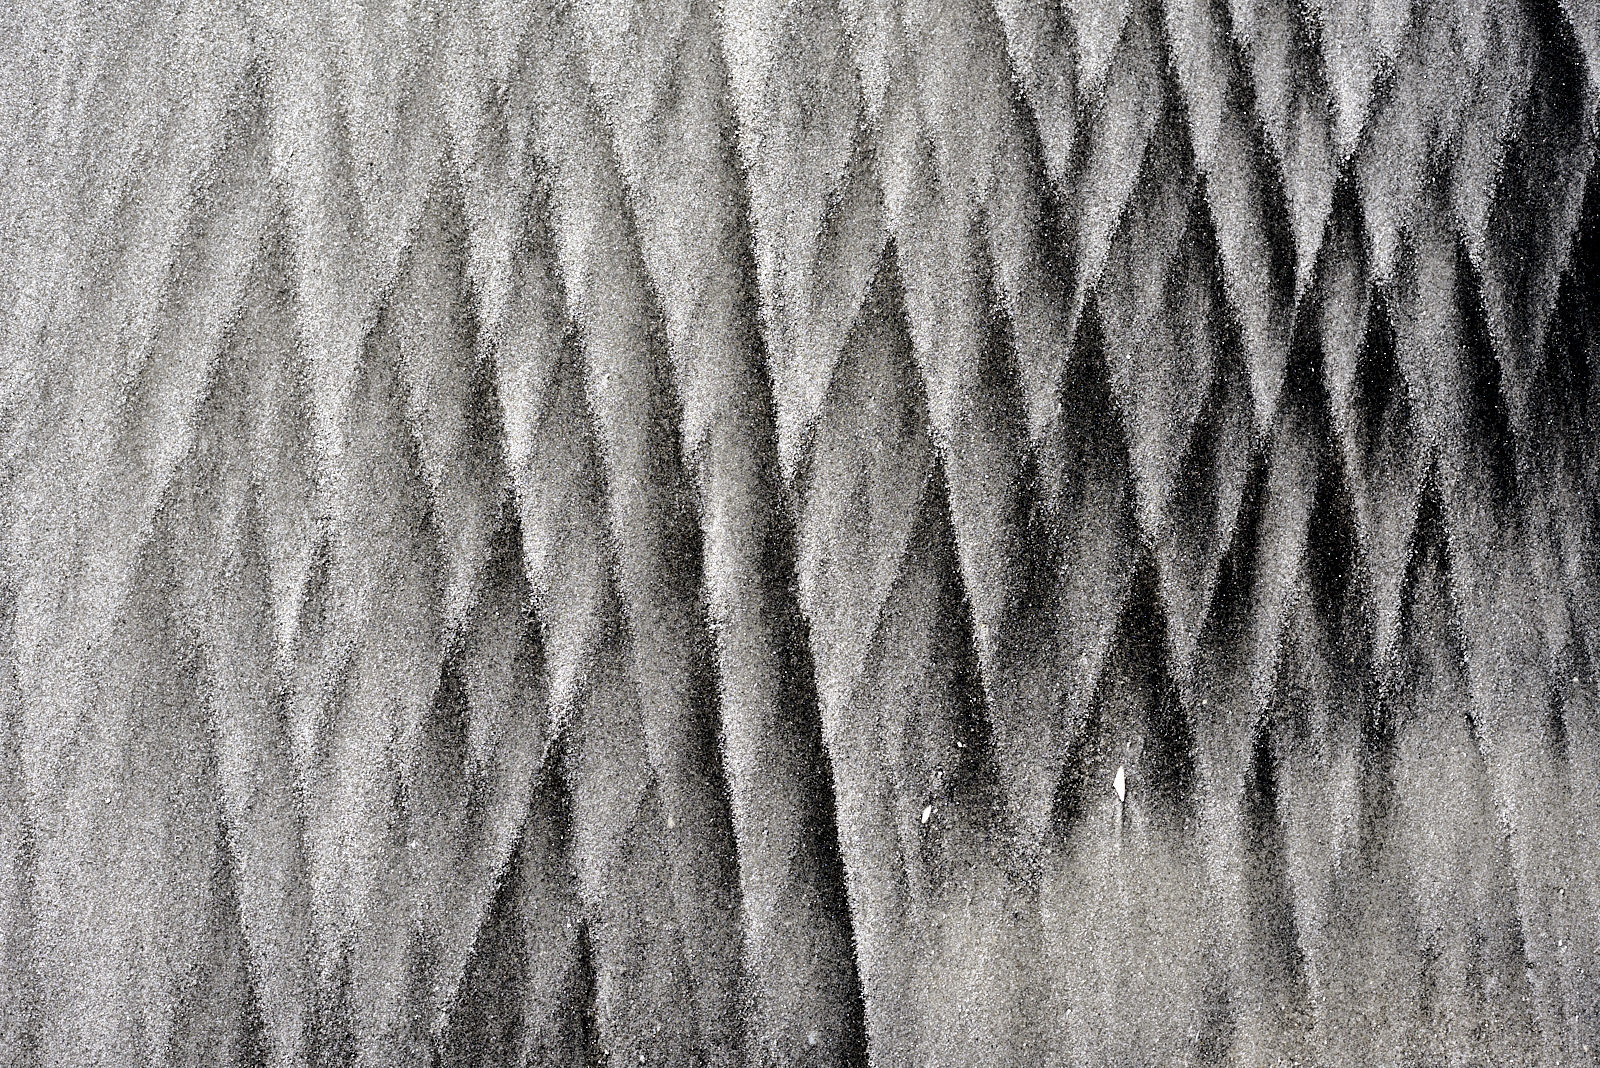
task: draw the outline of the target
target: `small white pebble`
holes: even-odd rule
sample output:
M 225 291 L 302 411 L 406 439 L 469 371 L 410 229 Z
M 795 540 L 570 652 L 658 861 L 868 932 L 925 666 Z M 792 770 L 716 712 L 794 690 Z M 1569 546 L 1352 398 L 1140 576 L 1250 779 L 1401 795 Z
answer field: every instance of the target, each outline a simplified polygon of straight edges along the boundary
M 817 1045 L 819 1038 L 818 1032 L 814 1030 L 807 1033 L 807 1042 L 808 1046 L 813 1046 Z
M 930 804 L 923 808 L 921 815 L 921 823 L 926 825 L 929 821 L 933 812 L 933 806 Z
M 1125 767 L 1119 766 L 1115 776 L 1113 785 L 1120 802 L 1125 800 L 1126 786 Z
M 676 828 L 677 822 L 674 816 L 670 815 L 667 818 L 667 828 L 671 830 Z

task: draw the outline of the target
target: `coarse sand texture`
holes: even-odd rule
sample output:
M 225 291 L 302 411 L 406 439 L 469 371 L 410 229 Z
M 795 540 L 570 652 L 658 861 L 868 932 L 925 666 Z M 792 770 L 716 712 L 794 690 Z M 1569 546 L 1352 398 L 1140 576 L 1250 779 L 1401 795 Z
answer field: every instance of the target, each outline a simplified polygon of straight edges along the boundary
M 0 1065 L 4 1068 L 1166 1068 L 1507 1068 L 1600 1063 L 1600 0 L 25 0 L 0 15 Z

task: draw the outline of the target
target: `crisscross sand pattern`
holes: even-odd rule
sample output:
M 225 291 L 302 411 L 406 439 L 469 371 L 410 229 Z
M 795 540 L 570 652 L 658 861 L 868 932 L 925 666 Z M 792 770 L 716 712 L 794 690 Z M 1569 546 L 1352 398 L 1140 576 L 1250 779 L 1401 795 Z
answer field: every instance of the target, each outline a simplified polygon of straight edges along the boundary
M 9 1065 L 700 1065 L 1573 1064 L 1600 1058 L 1600 529 L 1600 192 L 1595 173 L 1600 4 L 1567 0 L 470 0 L 456 2 L 34 4 L 5 17 L 3 465 L 3 745 L 0 754 L 0 1060 Z

